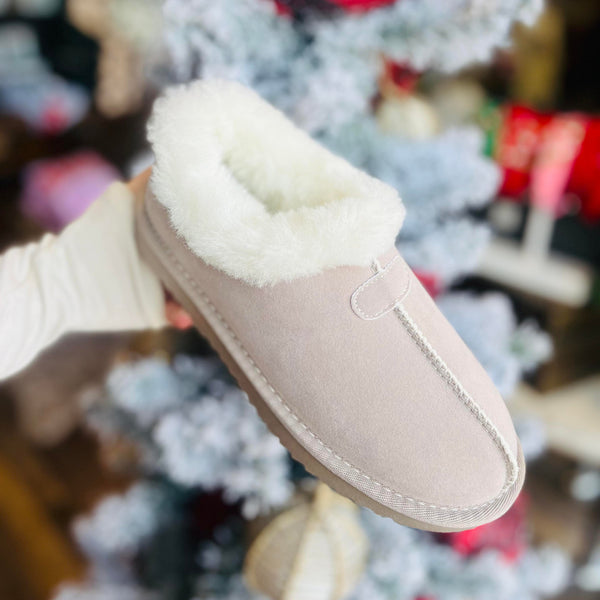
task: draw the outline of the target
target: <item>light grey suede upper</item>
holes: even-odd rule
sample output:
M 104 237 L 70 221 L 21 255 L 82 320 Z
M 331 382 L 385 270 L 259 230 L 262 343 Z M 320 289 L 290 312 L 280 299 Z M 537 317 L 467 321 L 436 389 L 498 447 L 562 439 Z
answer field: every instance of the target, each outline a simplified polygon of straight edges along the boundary
M 170 250 L 214 305 L 278 395 L 285 400 L 301 423 L 348 464 L 353 476 L 365 476 L 379 485 L 428 506 L 468 508 L 492 501 L 507 487 L 507 458 L 481 422 L 467 407 L 408 331 L 394 307 L 400 305 L 506 443 L 514 458 L 518 452 L 518 442 L 506 405 L 481 366 L 444 317 L 395 249 L 378 258 L 380 277 L 373 268 L 339 267 L 317 275 L 258 289 L 210 267 L 190 252 L 182 239 L 175 237 L 164 208 L 150 196 L 145 207 L 160 236 L 167 240 Z M 507 501 L 502 501 L 501 510 L 507 509 Z

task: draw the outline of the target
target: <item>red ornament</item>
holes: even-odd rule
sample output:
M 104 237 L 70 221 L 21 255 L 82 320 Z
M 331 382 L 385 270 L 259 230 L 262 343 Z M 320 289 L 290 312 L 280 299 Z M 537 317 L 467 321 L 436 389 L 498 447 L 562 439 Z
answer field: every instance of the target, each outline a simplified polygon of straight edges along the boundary
M 579 154 L 581 149 L 588 123 L 584 116 L 576 113 L 555 114 L 543 129 L 541 143 L 531 172 L 530 203 L 552 214 L 557 217 L 569 211 L 568 203 L 569 197 L 565 194 L 575 161 Z
M 397 0 L 329 0 L 329 2 L 343 9 L 347 12 L 365 12 L 388 5 L 392 4 Z
M 414 269 L 414 273 L 417 278 L 432 298 L 434 298 L 440 294 L 443 288 L 442 283 L 440 279 L 435 273 Z
M 289 16 L 295 13 L 300 13 L 312 10 L 327 12 L 328 9 L 335 9 L 337 8 L 350 13 L 364 13 L 374 9 L 392 4 L 397 0 L 272 0 L 276 6 L 278 14 L 282 15 Z
M 540 146 L 543 129 L 549 121 L 550 117 L 523 106 L 511 105 L 504 109 L 503 120 L 496 146 L 495 157 L 503 171 L 504 176 L 500 191 L 501 196 L 518 199 L 525 193 L 529 186 L 531 169 L 536 155 Z
M 292 11 L 290 7 L 280 0 L 273 0 L 273 1 L 275 5 L 277 14 L 283 16 L 288 16 L 292 15 Z
M 580 204 L 580 213 L 585 220 L 592 222 L 600 220 L 600 119 L 576 113 L 542 113 L 523 106 L 509 105 L 503 109 L 502 121 L 493 154 L 503 172 L 503 180 L 500 192 L 501 196 L 519 201 L 527 197 L 532 203 L 546 208 L 558 216 L 573 208 L 564 201 L 578 199 Z
M 421 73 L 415 70 L 407 64 L 398 63 L 390 60 L 385 60 L 383 79 L 383 84 L 391 85 L 398 90 L 409 93 L 413 91 L 417 84 Z
M 588 121 L 587 128 L 580 150 L 579 154 L 575 160 L 567 190 L 577 196 L 581 202 L 581 214 L 588 221 L 600 221 L 600 119 L 594 118 Z
M 53 98 L 44 109 L 41 116 L 41 128 L 44 133 L 51 135 L 56 135 L 62 132 L 68 127 L 69 123 L 68 107 L 58 98 Z

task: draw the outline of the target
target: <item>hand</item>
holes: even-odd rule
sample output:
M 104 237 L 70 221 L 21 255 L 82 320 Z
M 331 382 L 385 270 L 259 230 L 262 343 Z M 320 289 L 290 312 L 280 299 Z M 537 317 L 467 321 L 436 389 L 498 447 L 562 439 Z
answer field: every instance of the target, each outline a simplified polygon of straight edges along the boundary
M 184 330 L 193 326 L 193 322 L 191 317 L 187 311 L 175 300 L 167 290 L 165 290 L 166 300 L 166 318 L 170 325 L 180 330 Z M 142 203 L 151 173 L 151 168 L 149 168 L 126 183 L 134 195 L 136 203 Z

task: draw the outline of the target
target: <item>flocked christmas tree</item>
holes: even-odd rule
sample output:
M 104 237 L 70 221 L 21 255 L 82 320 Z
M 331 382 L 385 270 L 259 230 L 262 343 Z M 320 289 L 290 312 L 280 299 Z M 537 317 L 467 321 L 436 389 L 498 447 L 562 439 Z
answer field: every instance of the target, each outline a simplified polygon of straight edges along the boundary
M 497 167 L 482 155 L 483 136 L 474 126 L 441 127 L 432 108 L 419 102 L 406 86 L 385 115 L 381 99 L 384 86 L 395 81 L 393 75 L 428 71 L 453 72 L 473 62 L 488 60 L 495 49 L 507 43 L 514 21 L 531 22 L 541 9 L 541 0 L 304 0 L 166 0 L 163 5 L 165 46 L 168 56 L 152 74 L 165 84 L 203 77 L 231 77 L 252 87 L 320 141 L 356 165 L 397 188 L 408 210 L 397 246 L 432 292 L 444 312 L 483 364 L 503 394 L 509 396 L 525 372 L 549 353 L 549 340 L 530 323 L 517 324 L 508 299 L 498 294 L 478 295 L 447 291 L 453 283 L 473 270 L 490 237 L 486 225 L 472 218 L 471 211 L 491 201 L 500 181 Z M 245 599 L 262 597 L 248 587 L 241 573 L 251 523 L 258 517 L 289 506 L 312 494 L 306 489 L 308 477 L 267 430 L 216 358 L 179 357 L 170 364 L 154 358 L 115 369 L 89 415 L 89 424 L 106 443 L 124 438 L 136 445 L 142 481 L 124 495 L 106 499 L 92 514 L 76 521 L 74 535 L 92 564 L 88 583 L 59 589 L 56 600 L 211 598 Z M 365 571 L 352 587 L 352 600 L 410 600 L 418 598 L 531 599 L 554 593 L 565 583 L 569 566 L 561 553 L 551 548 L 529 549 L 522 500 L 499 522 L 464 534 L 434 535 L 405 528 L 364 510 L 357 517 L 368 547 Z M 532 454 L 539 451 L 540 431 L 532 424 L 523 423 L 524 448 Z M 206 528 L 189 525 L 199 520 L 212 524 Z M 402 125 L 402 117 L 417 122 Z

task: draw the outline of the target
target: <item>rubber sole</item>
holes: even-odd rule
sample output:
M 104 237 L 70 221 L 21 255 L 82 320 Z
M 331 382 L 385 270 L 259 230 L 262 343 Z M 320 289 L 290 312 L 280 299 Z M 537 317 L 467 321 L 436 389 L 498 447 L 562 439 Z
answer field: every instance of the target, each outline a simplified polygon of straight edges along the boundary
M 269 429 L 290 453 L 294 459 L 303 464 L 309 472 L 340 494 L 384 517 L 390 518 L 401 525 L 433 532 L 451 532 L 462 531 L 466 527 L 445 527 L 414 519 L 380 504 L 340 478 L 319 461 L 298 442 L 273 412 L 258 390 L 232 355 L 216 333 L 201 308 L 202 301 L 192 301 L 184 288 L 184 282 L 178 281 L 174 275 L 178 270 L 174 260 L 163 251 L 164 242 L 160 240 L 143 206 L 136 213 L 135 232 L 139 251 L 144 260 L 180 304 L 190 315 L 195 326 L 202 336 L 206 338 L 249 399 Z M 524 459 L 519 445 L 519 467 L 524 470 Z

